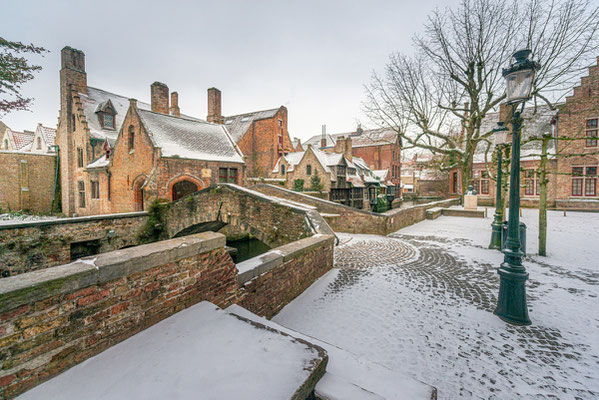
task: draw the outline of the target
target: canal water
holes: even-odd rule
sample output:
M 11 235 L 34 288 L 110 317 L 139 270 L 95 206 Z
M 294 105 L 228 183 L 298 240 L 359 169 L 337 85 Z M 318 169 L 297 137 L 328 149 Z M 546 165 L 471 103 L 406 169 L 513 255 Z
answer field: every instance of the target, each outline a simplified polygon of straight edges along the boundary
M 264 253 L 271 249 L 270 247 L 256 238 L 250 238 L 246 239 L 234 241 L 227 241 L 227 246 L 237 249 L 237 253 L 232 255 L 233 260 L 235 264 Z

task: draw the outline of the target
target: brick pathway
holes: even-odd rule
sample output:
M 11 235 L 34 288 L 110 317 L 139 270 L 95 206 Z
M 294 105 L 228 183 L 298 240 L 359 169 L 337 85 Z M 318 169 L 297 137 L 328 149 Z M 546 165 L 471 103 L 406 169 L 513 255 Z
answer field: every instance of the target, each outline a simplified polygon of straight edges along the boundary
M 596 275 L 587 271 L 565 270 L 559 267 L 527 261 L 526 265 L 531 275 L 528 298 L 533 326 L 517 327 L 506 324 L 493 315 L 499 283 L 496 268 L 501 260 L 501 253 L 475 247 L 464 240 L 449 240 L 433 237 L 415 237 L 395 233 L 389 237 L 340 235 L 345 244 L 336 248 L 335 265 L 339 270 L 326 286 L 314 285 L 296 305 L 292 304 L 274 319 L 280 323 L 330 342 L 396 370 L 402 371 L 439 388 L 441 398 L 533 398 L 578 399 L 599 398 L 599 338 L 596 334 L 599 326 L 599 314 L 593 306 L 597 301 L 599 282 Z M 303 315 L 292 312 L 294 307 L 301 307 Z

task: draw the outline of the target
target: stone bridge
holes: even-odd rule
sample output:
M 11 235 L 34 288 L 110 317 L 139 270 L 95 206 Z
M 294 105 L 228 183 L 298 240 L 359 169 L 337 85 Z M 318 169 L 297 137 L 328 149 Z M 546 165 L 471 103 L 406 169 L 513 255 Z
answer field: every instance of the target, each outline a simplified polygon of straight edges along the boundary
M 231 184 L 220 184 L 194 193 L 169 204 L 164 214 L 166 237 L 173 238 L 205 231 L 220 231 L 228 235 L 252 235 L 271 247 L 277 247 L 318 233 L 334 235 L 333 231 L 314 207 L 269 196 Z M 0 276 L 4 277 L 63 264 L 87 255 L 98 254 L 139 244 L 138 235 L 148 220 L 148 212 L 92 216 L 42 221 L 13 223 L 0 225 Z
M 269 196 L 232 184 L 219 184 L 219 185 L 203 189 L 171 203 L 166 212 L 165 217 L 167 234 L 169 238 L 178 237 L 209 230 L 217 231 L 224 227 L 225 233 L 236 234 L 250 234 L 271 247 L 277 247 L 319 233 L 333 235 L 334 233 L 317 211 L 315 207 L 305 205 Z

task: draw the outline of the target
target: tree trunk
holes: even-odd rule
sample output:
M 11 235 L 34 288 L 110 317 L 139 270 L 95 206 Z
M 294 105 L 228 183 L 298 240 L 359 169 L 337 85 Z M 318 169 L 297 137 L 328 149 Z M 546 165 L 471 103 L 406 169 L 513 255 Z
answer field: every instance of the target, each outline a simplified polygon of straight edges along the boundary
M 541 256 L 546 256 L 547 219 L 547 165 L 547 150 L 550 137 L 544 137 L 542 143 L 542 148 L 541 159 L 538 174 L 540 194 L 539 211 L 539 233 L 538 254 Z

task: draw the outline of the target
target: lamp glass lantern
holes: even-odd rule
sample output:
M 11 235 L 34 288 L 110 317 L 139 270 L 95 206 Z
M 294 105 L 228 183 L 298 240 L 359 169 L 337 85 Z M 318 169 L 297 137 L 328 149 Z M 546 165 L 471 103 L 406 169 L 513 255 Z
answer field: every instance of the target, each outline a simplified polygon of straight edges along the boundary
M 531 52 L 532 51 L 528 49 L 515 52 L 513 56 L 515 62 L 508 68 L 503 70 L 503 75 L 506 80 L 506 84 L 507 104 L 519 103 L 528 100 L 531 94 L 536 70 L 540 67 L 537 63 L 529 59 Z
M 500 146 L 506 143 L 508 130 L 509 130 L 505 125 L 504 121 L 499 121 L 496 128 L 494 130 L 493 128 L 494 138 L 494 143 L 495 147 Z

